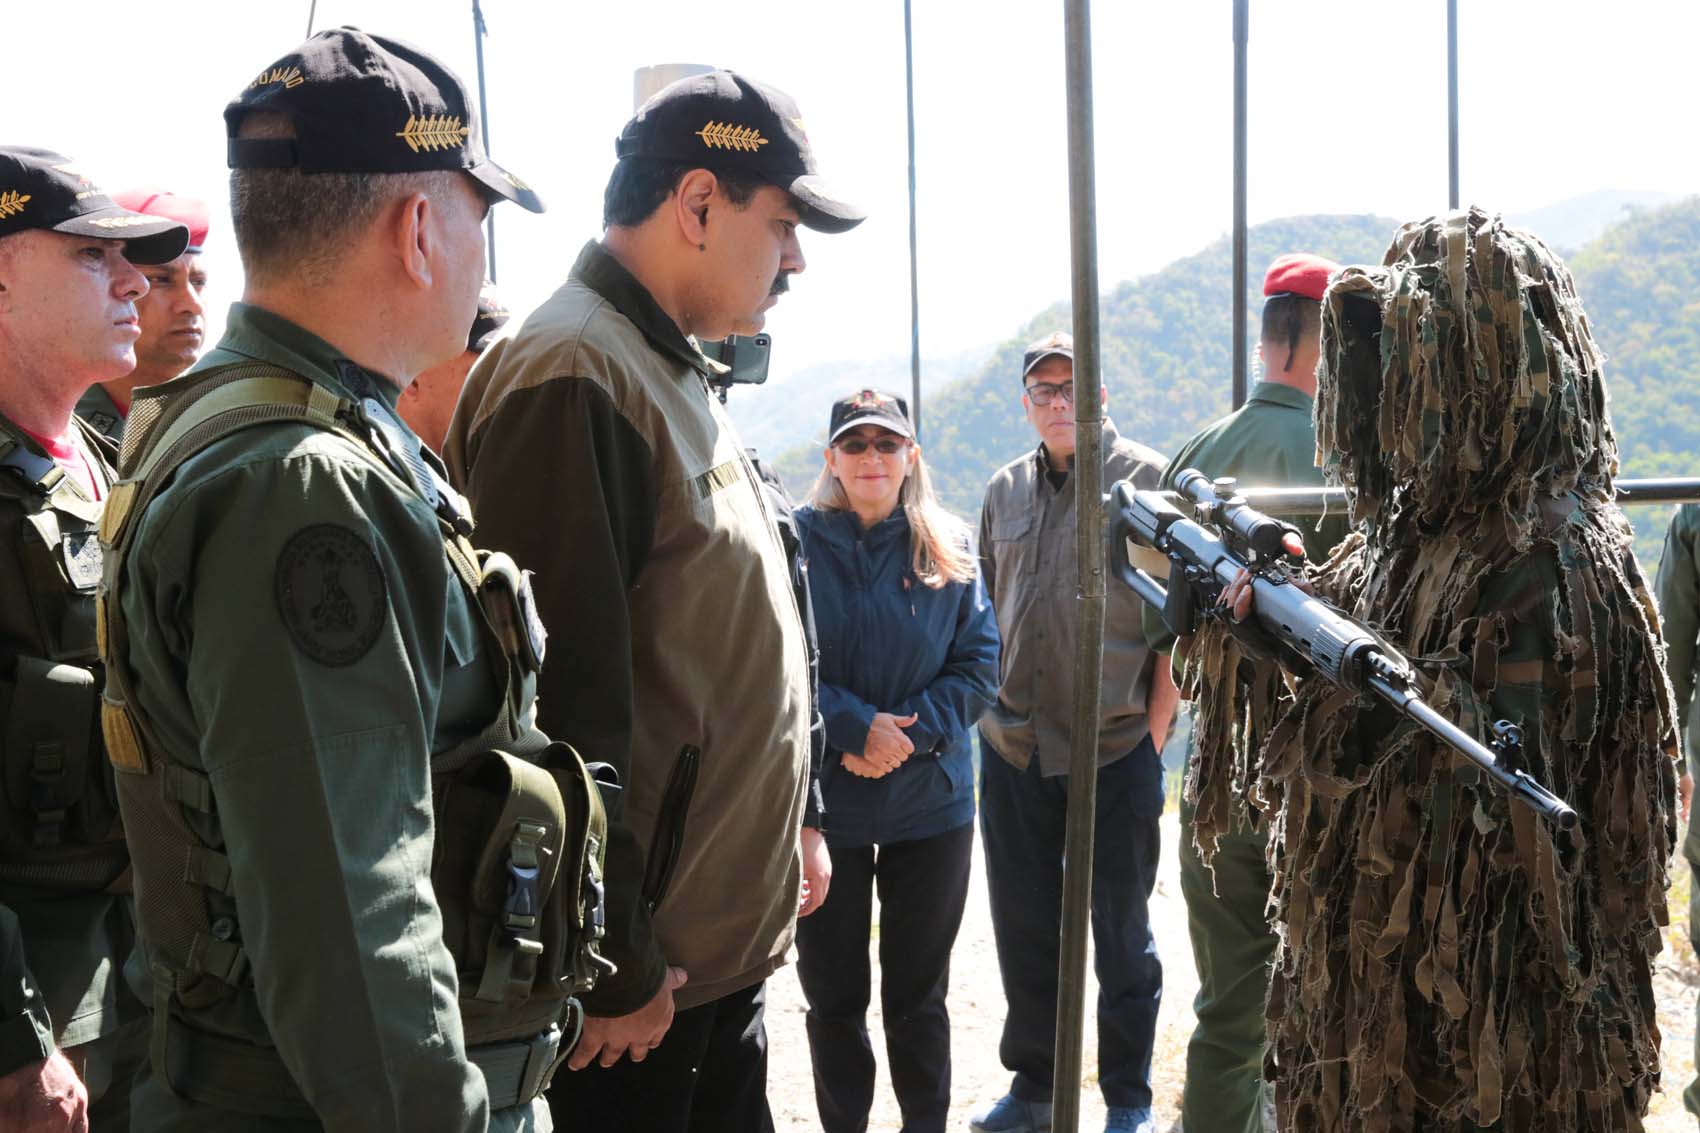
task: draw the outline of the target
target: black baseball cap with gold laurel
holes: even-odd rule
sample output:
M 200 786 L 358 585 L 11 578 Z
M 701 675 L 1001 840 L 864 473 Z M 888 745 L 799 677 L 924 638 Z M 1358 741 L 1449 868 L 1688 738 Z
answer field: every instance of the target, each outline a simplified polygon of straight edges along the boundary
M 125 241 L 125 256 L 134 263 L 146 265 L 168 263 L 183 253 L 189 241 L 189 228 L 178 220 L 131 211 L 114 203 L 106 193 L 88 179 L 70 158 L 48 149 L 0 146 L 0 238 L 31 229 L 44 229 L 72 235 Z
M 544 204 L 528 185 L 488 158 L 465 87 L 451 70 L 426 52 L 401 41 L 345 27 L 322 31 L 260 72 L 225 110 L 228 165 L 232 168 L 295 168 L 304 173 L 397 173 L 461 169 L 496 196 L 512 201 L 533 212 L 543 212 Z M 244 118 L 255 112 L 279 113 L 294 121 L 295 138 L 238 137 Z
M 796 103 L 785 93 L 730 71 L 723 70 L 682 78 L 659 91 L 640 108 L 615 141 L 619 159 L 644 158 L 687 163 L 693 167 L 745 171 L 791 194 L 799 205 L 803 225 L 829 234 L 847 231 L 863 221 L 865 212 L 837 197 L 820 176 Z

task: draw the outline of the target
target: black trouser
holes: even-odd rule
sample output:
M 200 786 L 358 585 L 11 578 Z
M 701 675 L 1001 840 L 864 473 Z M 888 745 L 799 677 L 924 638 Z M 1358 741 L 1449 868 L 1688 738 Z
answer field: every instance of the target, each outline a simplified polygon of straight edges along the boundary
M 1052 1090 L 1064 842 L 1069 778 L 1065 775 L 1042 777 L 1036 756 L 1023 772 L 1012 768 L 982 736 L 982 791 L 980 811 L 994 933 L 1008 1010 L 999 1049 L 1004 1066 L 1014 1072 L 1012 1094 L 1025 1101 L 1049 1102 Z M 1160 847 L 1159 820 L 1163 803 L 1162 769 L 1148 737 L 1133 752 L 1098 770 L 1091 918 L 1099 992 L 1097 1009 L 1099 1080 L 1108 1106 L 1151 1106 L 1150 1071 L 1163 974 L 1148 916 L 1148 900 L 1154 887 Z
M 766 1097 L 767 1043 L 764 1025 L 765 984 L 759 984 L 677 1013 L 662 1043 L 639 1064 L 625 1057 L 608 1069 L 594 1063 L 582 1070 L 559 1069 L 548 1095 L 556 1127 L 564 1133 L 627 1130 L 651 1133 L 772 1133 L 774 1128 Z
M 875 1083 L 875 1062 L 866 1022 L 871 980 L 869 953 L 873 890 L 877 881 L 880 904 L 881 1000 L 890 1076 L 903 1118 L 902 1133 L 943 1133 L 950 1105 L 951 1062 L 949 1021 L 946 1003 L 950 955 L 963 915 L 971 868 L 973 823 L 941 834 L 913 841 L 832 849 L 832 879 L 824 905 L 798 923 L 798 976 L 808 1004 L 807 1023 L 819 1114 L 824 1133 L 862 1133 L 867 1127 Z

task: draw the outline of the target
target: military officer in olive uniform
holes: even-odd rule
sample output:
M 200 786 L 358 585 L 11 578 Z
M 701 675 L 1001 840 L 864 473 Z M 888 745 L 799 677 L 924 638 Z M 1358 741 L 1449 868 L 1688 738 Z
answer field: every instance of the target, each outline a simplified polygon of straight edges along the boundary
M 563 1015 L 505 1019 L 510 971 L 484 965 L 485 983 L 470 982 L 468 956 L 507 951 L 537 920 L 518 911 L 486 938 L 467 927 L 475 910 L 437 879 L 465 845 L 432 787 L 444 753 L 536 744 L 516 665 L 489 614 L 466 509 L 395 409 L 402 389 L 419 372 L 463 350 L 484 275 L 482 221 L 498 198 L 541 212 L 541 201 L 516 177 L 488 161 L 461 81 L 431 55 L 392 39 L 344 28 L 322 32 L 262 71 L 226 109 L 233 226 L 247 281 L 220 343 L 182 379 L 138 393 L 126 429 L 125 477 L 106 521 L 108 648 L 115 692 L 103 717 L 133 838 L 141 954 L 134 981 L 154 1007 L 148 1066 L 133 1105 L 140 1130 L 546 1130 L 552 1125 L 540 1095 L 571 1036 Z M 195 447 L 222 402 L 276 418 Z M 522 823 L 516 825 L 510 894 L 530 892 L 547 853 L 519 866 Z M 542 647 L 532 618 L 526 647 Z
M 1265 1128 L 1262 1075 L 1268 968 L 1276 944 L 1263 913 L 1272 883 L 1265 862 L 1265 833 L 1253 814 L 1231 818 L 1232 830 L 1219 832 L 1209 868 L 1202 860 L 1192 832 L 1198 805 L 1191 789 L 1182 800 L 1181 881 L 1200 986 L 1195 1002 L 1197 1025 L 1189 1043 L 1182 1110 L 1185 1127 L 1236 1133 L 1259 1133 Z M 1192 467 L 1211 477 L 1234 477 L 1247 486 L 1321 486 L 1324 474 L 1315 466 L 1316 442 L 1312 418 L 1319 347 L 1321 299 L 1336 263 L 1308 253 L 1278 256 L 1266 273 L 1260 351 L 1263 374 L 1240 409 L 1206 428 L 1183 445 L 1164 473 L 1163 487 L 1172 489 L 1179 472 Z M 1301 520 L 1308 557 L 1320 562 L 1346 534 L 1344 515 Z M 1246 716 L 1246 704 L 1233 702 L 1233 720 L 1213 729 L 1201 721 L 1193 741 L 1225 747 Z M 1250 724 L 1257 733 L 1272 725 L 1279 678 L 1271 668 L 1259 678 L 1267 683 L 1261 716 Z M 1172 643 L 1156 611 L 1145 611 L 1147 634 L 1163 649 Z M 1222 759 L 1201 766 L 1224 766 L 1228 755 L 1218 751 Z
M 101 679 L 95 640 L 95 596 L 102 566 L 95 526 L 112 479 L 109 460 L 117 454 L 72 415 L 78 397 L 96 382 L 121 378 L 135 366 L 137 303 L 149 286 L 138 266 L 172 261 L 189 238 L 182 224 L 119 208 L 63 155 L 37 149 L 0 147 L 0 766 L 0 1130 L 124 1129 L 143 1008 L 123 991 L 120 970 L 134 940 L 125 873 L 128 862 L 97 719 Z

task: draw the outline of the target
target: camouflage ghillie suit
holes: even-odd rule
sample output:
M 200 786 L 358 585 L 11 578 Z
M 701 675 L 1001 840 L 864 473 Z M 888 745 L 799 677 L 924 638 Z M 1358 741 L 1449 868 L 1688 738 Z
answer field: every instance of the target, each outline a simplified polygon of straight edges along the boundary
M 1525 766 L 1580 812 L 1580 830 L 1563 835 L 1490 787 L 1469 764 L 1388 710 L 1369 709 L 1320 680 L 1303 681 L 1262 748 L 1260 792 L 1272 821 L 1273 916 L 1280 939 L 1267 1014 L 1281 1128 L 1314 1133 L 1401 1133 L 1493 1127 L 1530 1133 L 1638 1130 L 1660 1070 L 1650 969 L 1667 916 L 1664 894 L 1675 833 L 1674 714 L 1661 660 L 1656 614 L 1611 492 L 1617 465 L 1597 351 L 1567 269 L 1537 240 L 1473 210 L 1401 228 L 1379 269 L 1347 268 L 1324 300 L 1317 435 L 1368 534 L 1352 534 L 1317 572 L 1319 589 L 1415 661 L 1430 701 L 1479 737 L 1501 717 L 1525 726 Z

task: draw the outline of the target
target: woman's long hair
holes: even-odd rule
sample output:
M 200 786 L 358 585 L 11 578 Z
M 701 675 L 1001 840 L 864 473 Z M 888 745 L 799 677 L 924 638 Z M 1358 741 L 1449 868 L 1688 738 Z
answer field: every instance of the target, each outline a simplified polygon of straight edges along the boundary
M 967 525 L 939 504 L 920 450 L 916 444 L 913 455 L 913 463 L 900 489 L 899 504 L 908 519 L 912 534 L 912 572 L 923 584 L 936 589 L 952 582 L 965 583 L 974 579 L 976 563 L 970 548 L 970 533 Z M 822 470 L 806 502 L 822 511 L 849 511 L 851 505 L 841 484 L 823 458 Z

